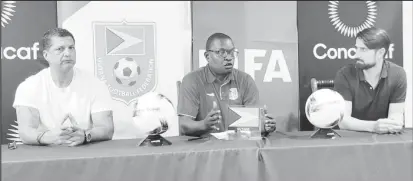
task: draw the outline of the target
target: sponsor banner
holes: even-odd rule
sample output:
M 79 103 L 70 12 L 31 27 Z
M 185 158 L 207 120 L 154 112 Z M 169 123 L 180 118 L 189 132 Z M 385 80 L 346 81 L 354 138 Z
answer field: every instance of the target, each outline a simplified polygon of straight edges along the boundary
M 135 125 L 132 118 L 133 105 L 137 98 L 149 92 L 157 92 L 163 94 L 171 100 L 176 110 L 177 103 L 177 88 L 176 83 L 190 70 L 191 41 L 190 2 L 141 2 L 137 1 L 111 2 L 85 1 L 81 2 L 73 1 L 60 1 L 58 5 L 59 26 L 67 29 L 73 33 L 76 39 L 77 59 L 76 67 L 92 73 L 107 85 L 113 99 L 114 113 L 114 124 L 115 128 L 114 139 L 129 139 L 144 136 Z M 178 117 L 169 118 L 169 129 L 163 136 L 175 136 L 179 134 L 178 123 Z
M 12 106 L 17 86 L 29 76 L 37 73 L 45 67 L 41 62 L 44 62 L 39 43 L 44 33 L 48 30 L 57 26 L 56 7 L 56 2 L 50 1 L 43 1 L 37 2 L 33 1 L 2 1 L 1 24 L 1 97 L 2 102 L 1 115 L 1 143 L 4 144 L 13 141 L 19 141 L 15 110 Z
M 300 111 L 300 130 L 312 130 L 313 126 L 309 122 L 305 116 L 304 107 L 306 101 L 311 92 L 310 82 L 311 78 L 322 79 L 334 79 L 336 72 L 342 67 L 347 64 L 352 63 L 355 55 L 355 37 L 357 33 L 366 28 L 374 26 L 385 29 L 388 33 L 392 42 L 385 58 L 403 67 L 403 46 L 402 23 L 402 1 L 313 1 L 309 2 L 301 1 L 297 1 L 298 31 L 298 51 L 299 72 Z
M 231 37 L 235 45 L 239 52 L 239 57 L 235 61 L 234 67 L 247 73 L 252 76 L 260 92 L 261 105 L 267 105 L 268 111 L 276 117 L 277 121 L 277 130 L 286 131 L 298 130 L 298 63 L 296 12 L 296 2 L 193 2 L 193 68 L 196 69 L 207 64 L 204 55 L 207 38 L 214 33 L 219 32 L 224 33 Z M 228 15 L 228 9 L 232 10 Z

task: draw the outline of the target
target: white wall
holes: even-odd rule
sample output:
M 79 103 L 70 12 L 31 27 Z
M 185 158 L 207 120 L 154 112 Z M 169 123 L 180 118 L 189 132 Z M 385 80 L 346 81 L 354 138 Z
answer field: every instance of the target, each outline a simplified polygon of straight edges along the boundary
M 412 33 L 413 35 L 412 26 L 413 17 L 412 13 L 413 5 L 412 1 L 403 1 L 403 65 L 405 69 L 407 76 L 407 86 L 408 84 L 406 102 L 405 115 L 406 113 L 405 121 L 406 127 L 412 127 L 413 120 L 412 119 L 412 91 L 413 93 L 412 86 L 412 77 L 413 67 L 412 63 L 413 59 L 412 53 L 413 49 L 412 42 Z

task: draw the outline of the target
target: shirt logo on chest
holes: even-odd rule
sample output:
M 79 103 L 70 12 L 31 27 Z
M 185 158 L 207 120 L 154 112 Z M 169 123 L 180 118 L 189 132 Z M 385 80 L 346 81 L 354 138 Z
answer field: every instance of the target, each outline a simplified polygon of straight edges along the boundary
M 207 93 L 206 95 L 213 97 L 215 96 L 214 93 Z
M 238 93 L 237 88 L 231 88 L 229 91 L 229 98 L 230 100 L 234 100 L 238 99 Z

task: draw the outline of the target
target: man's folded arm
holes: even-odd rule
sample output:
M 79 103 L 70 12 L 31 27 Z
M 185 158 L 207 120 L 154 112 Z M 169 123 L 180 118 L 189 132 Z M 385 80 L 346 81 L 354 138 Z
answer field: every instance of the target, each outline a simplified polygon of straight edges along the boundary
M 91 113 L 92 126 L 90 129 L 90 133 L 92 137 L 92 141 L 104 141 L 113 139 L 114 131 L 113 112 L 111 95 L 108 88 L 105 83 L 99 80 L 95 79 L 93 83 L 96 84 L 92 87 L 95 89 L 96 94 L 95 94 L 92 102 Z
M 393 120 L 394 120 L 395 123 L 401 126 L 404 126 L 404 115 L 405 103 L 403 102 L 399 102 L 401 103 L 391 103 L 389 104 L 388 119 Z
M 392 93 L 390 97 L 390 101 L 388 113 L 388 119 L 392 119 L 393 120 L 401 125 L 404 125 L 404 117 L 405 105 L 407 86 L 407 82 L 406 73 L 403 69 L 398 75 L 398 78 L 395 80 L 397 80 L 394 85 L 394 91 L 392 91 Z
M 91 114 L 92 120 L 92 128 L 90 129 L 90 133 L 92 136 L 92 141 L 102 141 L 111 140 L 113 136 L 114 132 L 113 113 L 112 111 L 101 111 L 99 112 L 93 113 Z
M 352 112 L 352 102 L 350 101 L 345 101 L 345 105 L 346 109 L 343 119 L 339 124 L 340 129 L 348 130 L 359 131 L 373 132 L 374 131 L 375 123 L 376 125 L 375 121 L 371 121 L 363 120 L 358 119 L 351 116 Z
M 207 131 L 206 127 L 204 126 L 202 121 L 195 121 L 194 118 L 188 115 L 184 115 L 180 114 L 179 117 L 180 126 L 180 130 L 184 135 L 193 136 L 200 136 L 206 133 Z
M 18 126 L 19 132 L 19 136 L 23 143 L 26 144 L 35 145 L 39 145 L 37 138 L 41 133 L 45 131 L 46 130 L 41 129 L 40 123 L 41 124 L 39 111 L 35 108 L 30 107 L 26 106 L 16 106 L 16 111 Z
M 347 78 L 344 73 L 345 69 L 340 69 L 337 73 L 335 77 L 334 84 L 334 90 L 338 92 L 344 98 L 345 102 L 345 109 L 346 107 L 345 113 L 343 119 L 339 124 L 339 128 L 341 129 L 357 131 L 363 131 L 372 132 L 374 129 L 375 123 L 372 121 L 361 120 L 356 118 L 352 117 L 352 101 L 353 97 L 351 91 L 351 87 L 349 82 Z
M 180 126 L 179 127 L 181 133 L 185 135 L 192 136 L 199 136 L 206 132 L 204 127 L 202 126 L 203 122 L 199 121 L 195 121 L 196 116 L 198 113 L 200 102 L 199 97 L 199 93 L 197 89 L 197 82 L 193 76 L 188 75 L 183 78 L 179 91 L 177 111 L 179 118 L 179 122 Z

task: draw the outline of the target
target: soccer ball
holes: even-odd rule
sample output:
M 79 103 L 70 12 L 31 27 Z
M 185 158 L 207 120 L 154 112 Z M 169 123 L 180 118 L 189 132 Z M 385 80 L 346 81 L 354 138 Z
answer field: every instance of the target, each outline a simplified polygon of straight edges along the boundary
M 310 123 L 319 128 L 332 128 L 336 126 L 343 119 L 345 110 L 345 101 L 343 97 L 337 92 L 333 90 L 329 89 L 321 89 L 312 93 L 309 97 L 306 102 L 305 109 L 306 116 L 310 122 Z
M 137 129 L 143 132 L 148 135 L 158 135 L 164 133 L 168 130 L 169 126 L 168 122 L 169 122 L 175 118 L 177 114 L 174 107 L 172 103 L 168 98 L 161 94 L 154 92 L 148 92 L 138 98 L 136 102 L 133 106 L 133 116 L 132 114 L 133 121 Z
M 113 71 L 116 82 L 124 86 L 132 86 L 136 84 L 136 77 L 140 75 L 140 67 L 134 59 L 129 57 L 125 57 L 117 61 L 114 66 Z

